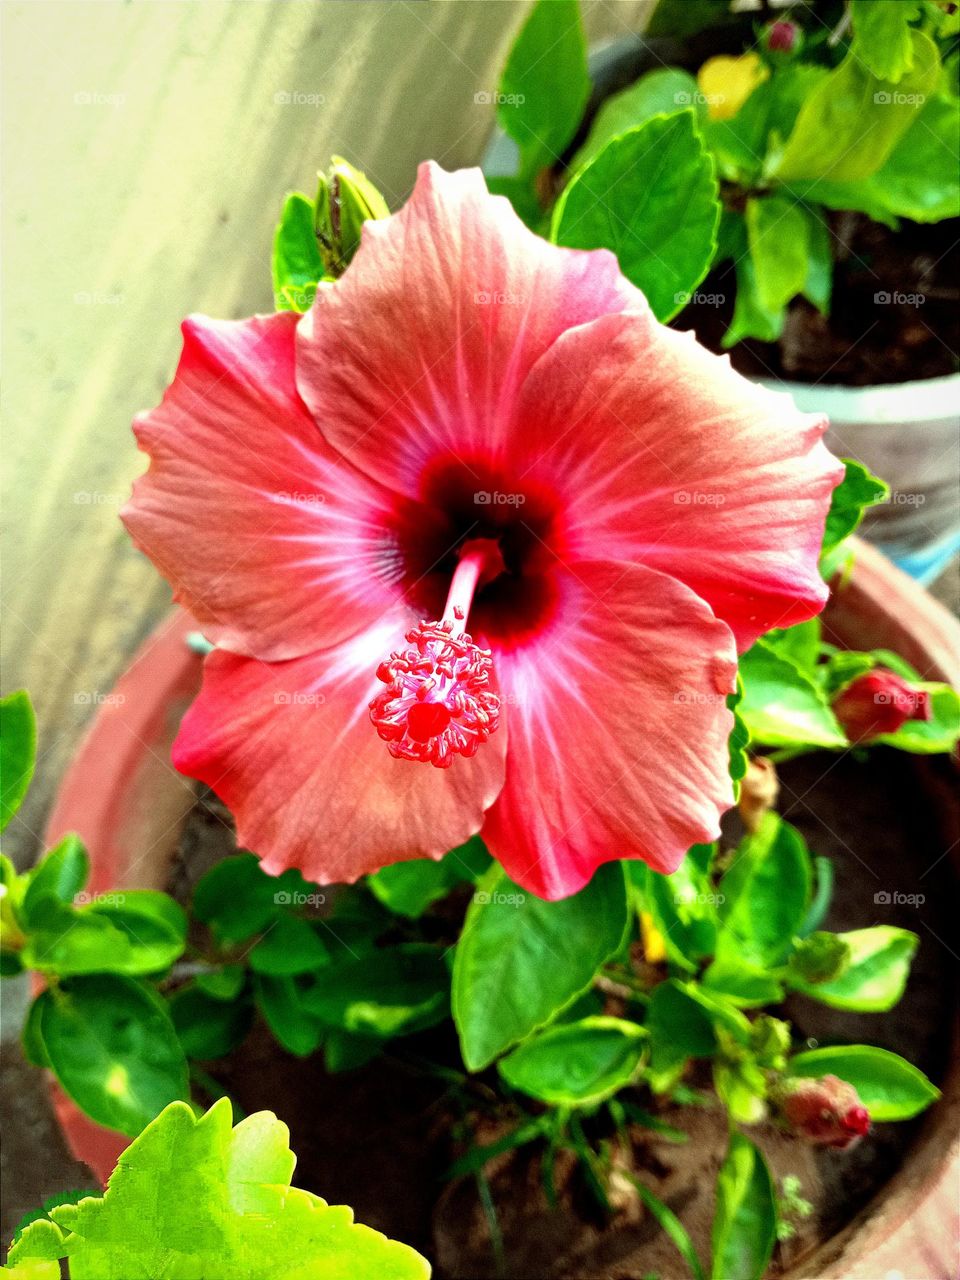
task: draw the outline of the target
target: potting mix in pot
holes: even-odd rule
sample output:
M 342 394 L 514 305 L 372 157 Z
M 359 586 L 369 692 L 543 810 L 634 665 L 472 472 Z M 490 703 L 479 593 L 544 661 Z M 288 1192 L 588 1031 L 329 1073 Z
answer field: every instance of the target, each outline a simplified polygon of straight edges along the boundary
M 825 448 L 826 422 L 759 378 L 868 383 L 955 374 L 957 338 L 949 272 L 958 208 L 957 6 L 940 0 L 798 3 L 758 17 L 722 0 L 661 0 L 649 29 L 680 52 L 597 101 L 574 0 L 538 0 L 511 50 L 495 101 L 516 167 L 498 178 L 422 164 L 410 199 L 393 214 L 367 176 L 336 157 L 314 196 L 287 196 L 273 249 L 276 313 L 231 321 L 188 318 L 179 367 L 161 403 L 134 424 L 149 464 L 121 518 L 204 637 L 204 685 L 180 726 L 172 760 L 199 788 L 163 891 L 87 892 L 91 852 L 69 835 L 23 875 L 3 862 L 3 974 L 36 973 L 23 1050 L 90 1120 L 131 1140 L 104 1191 L 82 1188 L 39 1209 L 17 1230 L 4 1273 L 39 1280 L 142 1276 L 376 1280 L 407 1277 L 754 1278 L 785 1273 L 842 1230 L 901 1165 L 950 1055 L 952 886 L 929 778 L 949 797 L 960 698 L 893 651 L 837 648 L 818 615 L 855 570 L 850 535 L 889 489 L 860 462 Z M 32 776 L 37 743 L 27 694 L 3 700 L 3 823 L 16 812 Z M 894 298 L 864 337 L 862 298 L 872 291 Z M 903 754 L 937 757 L 919 774 Z M 928 294 L 926 311 L 896 296 Z

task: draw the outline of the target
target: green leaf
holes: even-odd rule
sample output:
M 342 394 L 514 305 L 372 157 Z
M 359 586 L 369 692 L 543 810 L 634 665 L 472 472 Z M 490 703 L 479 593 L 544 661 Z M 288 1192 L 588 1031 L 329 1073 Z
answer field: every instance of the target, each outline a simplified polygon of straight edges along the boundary
M 40 996 L 39 1030 L 50 1064 L 66 1093 L 96 1122 L 131 1136 L 136 1134 L 171 1101 L 188 1097 L 186 1063 L 172 1023 L 162 1003 L 144 984 L 122 976 L 101 974 L 67 979 L 55 992 L 48 990 Z
M 785 978 L 793 983 L 797 981 L 807 986 L 833 983 L 847 969 L 851 960 L 851 946 L 844 936 L 832 932 L 818 931 L 805 936 L 798 936 L 788 962 L 788 971 Z M 797 934 L 802 935 L 803 924 Z
M 689 1235 L 678 1218 L 672 1211 L 635 1177 L 628 1175 L 629 1179 L 649 1212 L 676 1247 L 687 1265 L 694 1280 L 703 1280 L 703 1271 L 695 1249 Z
M 897 4 L 886 0 L 851 0 L 850 9 L 854 34 L 851 53 L 861 61 L 875 77 L 895 84 L 913 67 L 915 54 L 909 24 L 919 18 L 919 6 L 909 0 L 898 0 Z
M 224 858 L 202 877 L 194 892 L 193 913 L 198 920 L 209 925 L 218 937 L 229 942 L 241 941 L 265 929 L 281 911 L 313 897 L 324 899 L 296 870 L 290 870 L 277 877 L 264 873 L 255 854 L 243 853 Z
M 792 938 L 805 916 L 810 896 L 812 875 L 809 853 L 801 835 L 772 810 L 765 814 L 757 831 L 746 836 L 736 850 L 732 864 L 719 883 L 721 929 L 716 954 L 728 964 L 740 961 L 761 968 L 778 964 L 788 949 Z
M 809 269 L 809 218 L 802 206 L 785 196 L 770 195 L 748 198 L 745 212 L 749 249 L 756 277 L 756 290 L 760 305 L 766 311 L 777 312 L 804 289 Z
M 928 101 L 880 170 L 866 182 L 869 200 L 893 218 L 903 217 L 923 224 L 960 216 L 960 130 L 957 126 L 957 99 L 938 95 Z
M 323 1026 L 307 1010 L 304 1003 L 306 992 L 305 984 L 293 976 L 274 977 L 254 973 L 254 992 L 257 1004 L 275 1038 L 287 1052 L 304 1058 L 316 1050 L 323 1037 Z
M 712 1280 L 760 1280 L 770 1260 L 776 1238 L 777 1211 L 775 1193 L 770 1172 L 760 1151 L 740 1133 L 732 1131 L 728 1151 L 717 1177 L 715 1214 L 712 1230 Z
M 21 1033 L 21 1043 L 25 1058 L 33 1065 L 42 1068 L 50 1068 L 50 1061 L 42 1037 L 40 1024 L 43 1008 L 43 998 L 45 993 L 41 992 L 30 1004 Z
M 306 311 L 312 302 L 318 283 L 324 274 L 324 266 L 315 232 L 315 203 L 302 193 L 292 192 L 287 194 L 274 239 L 272 265 L 274 299 L 277 310 Z
M 512 1045 L 552 1019 L 589 987 L 602 964 L 619 951 L 628 925 L 628 902 L 622 865 L 614 863 L 603 865 L 583 891 L 561 901 L 547 902 L 521 891 L 495 864 L 483 879 L 467 912 L 455 956 L 452 993 L 453 1011 L 465 1063 L 470 1071 L 481 1070 Z
M 960 695 L 950 686 L 938 683 L 917 682 L 917 687 L 928 692 L 930 712 L 929 721 L 908 720 L 894 733 L 878 736 L 872 741 L 876 744 L 883 744 L 913 753 L 926 754 L 949 752 L 953 750 L 960 736 Z
M 276 918 L 267 928 L 262 938 L 254 947 L 248 957 L 251 968 L 257 972 L 277 976 L 307 973 L 329 964 L 329 952 L 313 928 L 307 921 L 292 915 L 283 915 Z
M 52 1222 L 33 1223 L 9 1254 L 15 1266 L 33 1257 L 67 1256 L 73 1280 L 129 1280 L 136 1277 L 205 1277 L 212 1280 L 261 1280 L 267 1272 L 272 1280 L 429 1280 L 430 1265 L 412 1249 L 354 1222 L 350 1208 L 329 1206 L 316 1195 L 289 1186 L 295 1162 L 288 1145 L 288 1129 L 270 1112 L 259 1112 L 232 1128 L 231 1106 L 224 1098 L 198 1119 L 182 1102 L 169 1106 L 124 1153 L 103 1196 L 49 1210 Z
M 587 138 L 571 160 L 569 167 L 571 174 L 595 158 L 611 140 L 629 130 L 643 124 L 655 115 L 671 113 L 693 105 L 697 106 L 699 115 L 704 115 L 705 111 L 695 78 L 685 71 L 671 67 L 662 67 L 647 73 L 631 85 L 606 99 L 596 115 Z
M 679 983 L 671 979 L 656 986 L 651 995 L 644 1024 L 650 1039 L 650 1062 L 648 1072 L 649 1083 L 654 1092 L 664 1092 L 673 1086 L 689 1057 L 711 1057 L 717 1050 L 717 1039 L 712 1022 L 701 1005 L 694 1001 Z
M 838 977 L 826 982 L 811 983 L 794 976 L 789 979 L 791 987 L 831 1007 L 864 1012 L 886 1011 L 898 1003 L 903 993 L 913 956 L 919 941 L 917 935 L 904 929 L 888 926 L 877 926 L 837 935 L 850 947 L 849 962 Z
M 577 172 L 563 192 L 553 214 L 552 238 L 561 245 L 584 249 L 607 248 L 616 253 L 622 272 L 644 292 L 656 316 L 665 322 L 681 310 L 706 274 L 714 256 L 720 211 L 714 165 L 695 126 L 695 113 L 689 109 L 667 116 L 657 116 L 611 141 L 591 162 Z
M 677 870 L 670 874 L 661 874 L 641 862 L 625 863 L 628 874 L 641 891 L 643 905 L 650 913 L 657 930 L 662 935 L 665 951 L 672 962 L 691 973 L 696 972 L 700 960 L 713 954 L 716 942 L 717 921 L 716 894 L 708 875 L 700 867 L 692 854 L 688 854 Z
M 376 950 L 367 955 L 334 964 L 320 973 L 317 983 L 303 998 L 304 1008 L 324 1025 L 359 1034 L 383 1038 L 411 1034 L 436 1024 L 448 1016 L 450 977 L 440 951 L 426 944 L 408 943 Z
M 759 297 L 756 265 L 748 248 L 745 217 L 725 210 L 723 222 L 726 255 L 735 261 L 736 293 L 734 311 L 730 326 L 722 340 L 722 345 L 726 350 L 745 338 L 756 338 L 762 341 L 775 341 L 781 334 L 785 318 L 785 309 L 779 308 L 772 310 L 764 308 Z
M 192 1059 L 211 1060 L 224 1057 L 242 1042 L 249 1030 L 252 1022 L 252 1006 L 249 1001 L 226 1001 L 206 995 L 199 987 L 191 986 L 175 993 L 170 1000 L 169 1009 L 173 1024 L 185 1054 Z
M 24 962 L 33 969 L 65 976 L 95 973 L 114 973 L 134 976 L 155 973 L 166 969 L 182 954 L 185 944 L 185 919 L 179 906 L 164 895 L 145 890 L 117 893 L 117 903 L 101 898 L 80 909 L 65 905 L 51 893 L 30 903 L 32 927 L 23 951 Z
M 196 979 L 196 986 L 211 998 L 224 1001 L 232 1001 L 238 997 L 245 984 L 246 974 L 242 964 L 229 964 L 213 970 L 199 974 Z
M 497 1064 L 500 1074 L 509 1085 L 541 1101 L 560 1106 L 578 1106 L 591 1105 L 611 1096 L 633 1080 L 638 1070 L 646 1043 L 646 1032 L 636 1024 L 619 1018 L 597 1016 L 548 1028 L 522 1044 Z
M 915 1067 L 897 1054 L 869 1045 L 850 1045 L 817 1048 L 794 1056 L 788 1064 L 787 1077 L 818 1078 L 830 1073 L 852 1085 L 875 1122 L 907 1120 L 921 1112 L 940 1096 L 939 1090 Z
M 496 114 L 499 124 L 517 143 L 520 151 L 522 175 L 530 175 L 557 162 L 576 132 L 589 96 L 590 84 L 586 61 L 586 44 L 577 0 L 538 0 L 531 10 L 512 47 L 503 70 L 497 96 Z
M 807 250 L 808 260 L 807 273 L 802 290 L 803 296 L 825 316 L 829 316 L 832 291 L 833 267 L 832 235 L 825 220 L 820 214 L 807 210 L 808 224 L 808 237 Z
M 647 29 L 647 36 L 669 37 L 674 40 L 687 38 L 710 26 L 730 20 L 730 9 L 729 0 L 658 0 Z
M 912 123 L 927 98 L 935 91 L 941 68 L 935 43 L 925 34 L 912 28 L 909 34 L 914 66 L 896 83 L 873 76 L 851 48 L 842 63 L 827 75 L 806 99 L 782 154 L 775 176 L 782 182 L 810 181 L 822 178 L 835 182 L 854 182 L 868 178 L 881 168 Z
M 714 961 L 704 972 L 702 981 L 706 989 L 725 998 L 733 1004 L 742 1008 L 760 1007 L 780 1002 L 784 997 L 784 989 L 781 983 L 772 975 L 745 962 L 731 952 Z
M 70 834 L 65 837 L 39 861 L 29 875 L 20 913 L 23 923 L 29 928 L 39 921 L 36 915 L 37 904 L 47 896 L 68 906 L 84 886 L 89 875 L 89 857 L 78 836 Z
M 844 747 L 846 738 L 820 687 L 814 678 L 780 655 L 765 639 L 761 638 L 740 659 L 740 673 L 743 683 L 744 695 L 738 709 L 755 743 L 771 746 L 803 746 Z
M 30 698 L 26 691 L 20 690 L 0 699 L 0 832 L 4 829 L 21 804 L 32 778 L 36 759 L 36 721 Z
M 324 1059 L 327 1072 L 336 1073 L 356 1069 L 366 1064 L 378 1055 L 383 1048 L 384 1043 L 381 1037 L 355 1034 L 335 1028 L 329 1030 L 324 1036 Z
M 713 1064 L 713 1080 L 715 1091 L 726 1109 L 731 1120 L 743 1124 L 758 1124 L 766 1115 L 766 1079 L 760 1067 L 751 1059 L 732 1060 L 717 1057 Z
M 477 880 L 489 867 L 491 859 L 480 837 L 473 837 L 469 842 L 447 853 L 440 861 L 419 859 L 390 865 L 368 877 L 367 883 L 378 900 L 392 912 L 417 919 L 435 902 L 445 897 L 459 884 Z
M 845 473 L 841 482 L 833 492 L 830 507 L 826 518 L 822 552 L 823 556 L 832 551 L 858 528 L 867 508 L 884 500 L 889 493 L 889 488 L 885 482 L 873 474 L 861 463 L 852 459 L 843 459 Z

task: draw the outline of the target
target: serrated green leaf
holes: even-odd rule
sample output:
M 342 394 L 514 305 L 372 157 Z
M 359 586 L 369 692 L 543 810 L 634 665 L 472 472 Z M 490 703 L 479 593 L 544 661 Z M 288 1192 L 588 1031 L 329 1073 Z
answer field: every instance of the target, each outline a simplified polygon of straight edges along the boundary
M 552 1019 L 589 987 L 602 964 L 619 951 L 628 925 L 628 903 L 623 868 L 617 863 L 603 865 L 582 891 L 561 901 L 547 902 L 523 892 L 495 864 L 483 879 L 468 910 L 455 957 L 453 976 L 453 1011 L 465 1063 L 470 1071 L 481 1070 L 512 1045 Z
M 760 1280 L 769 1262 L 776 1238 L 777 1209 L 775 1193 L 771 1176 L 761 1152 L 742 1134 L 732 1131 L 727 1154 L 718 1174 L 716 1208 L 712 1231 L 711 1280 Z
M 36 757 L 36 722 L 31 700 L 24 689 L 0 699 L 0 832 L 4 829 L 21 804 L 32 778 Z
M 822 554 L 830 552 L 859 528 L 866 509 L 883 500 L 889 493 L 888 485 L 861 463 L 852 459 L 843 459 L 845 473 L 841 482 L 833 492 L 825 526 Z
M 315 205 L 310 198 L 300 192 L 290 192 L 286 197 L 274 238 L 272 262 L 272 275 L 275 305 L 278 310 L 306 311 L 312 302 L 317 286 L 324 273 L 324 266 L 315 232 Z
M 875 1122 L 899 1121 L 911 1118 L 921 1112 L 940 1096 L 940 1092 L 920 1070 L 898 1055 L 872 1045 L 849 1045 L 817 1048 L 794 1056 L 788 1063 L 787 1077 L 818 1078 L 830 1073 L 852 1085 Z
M 68 979 L 54 992 L 43 993 L 39 1029 L 51 1066 L 66 1093 L 96 1122 L 129 1135 L 135 1135 L 171 1101 L 188 1096 L 186 1064 L 173 1025 L 162 1003 L 145 984 L 117 975 L 99 974 Z
M 851 48 L 842 63 L 827 75 L 805 100 L 774 175 L 786 183 L 824 179 L 834 182 L 854 182 L 869 178 L 882 167 L 919 112 L 926 99 L 935 91 L 940 72 L 939 56 L 934 42 L 921 31 L 910 29 L 909 36 L 914 66 L 896 83 L 874 76 Z
M 917 935 L 907 930 L 890 926 L 877 926 L 837 935 L 850 949 L 849 961 L 840 976 L 826 982 L 812 983 L 795 976 L 789 976 L 790 985 L 795 989 L 831 1007 L 864 1012 L 886 1011 L 897 1004 L 901 997 L 909 974 L 911 962 L 919 941 Z
M 846 738 L 818 682 L 778 653 L 774 647 L 761 638 L 740 659 L 740 673 L 743 683 L 744 695 L 738 709 L 749 730 L 753 742 L 769 746 L 803 746 L 844 747 Z
M 315 984 L 303 997 L 304 1008 L 325 1026 L 357 1034 L 386 1038 L 410 1034 L 441 1022 L 449 1013 L 450 975 L 438 948 L 424 944 L 407 943 L 373 951 L 367 955 L 338 962 L 321 971 Z
M 233 1128 L 230 1103 L 223 1099 L 198 1120 L 188 1106 L 176 1103 L 166 1108 L 129 1148 L 115 1170 L 104 1195 L 50 1210 L 52 1221 L 67 1234 L 61 1241 L 31 1235 L 50 1223 L 33 1224 L 10 1253 L 12 1263 L 21 1265 L 39 1249 L 43 1256 L 68 1256 L 72 1280 L 131 1280 L 132 1276 L 214 1280 L 262 1280 L 266 1267 L 273 1280 L 428 1280 L 431 1268 L 414 1250 L 355 1222 L 350 1208 L 329 1206 L 318 1197 L 290 1186 L 295 1160 L 288 1147 L 288 1129 L 269 1112 L 256 1113 Z
M 480 837 L 474 837 L 465 844 L 449 852 L 439 861 L 423 859 L 397 863 L 383 868 L 368 878 L 367 883 L 378 900 L 391 911 L 412 918 L 418 918 L 435 902 L 445 897 L 459 884 L 477 880 L 490 866 L 490 856 Z
M 516 37 L 503 70 L 496 99 L 498 124 L 517 142 L 520 151 L 522 175 L 530 175 L 557 162 L 576 132 L 590 92 L 586 60 L 586 43 L 577 0 L 537 0 Z
M 811 889 L 812 872 L 809 852 L 800 834 L 773 811 L 765 814 L 756 832 L 748 834 L 737 848 L 731 865 L 718 885 L 720 928 L 716 955 L 728 964 L 741 961 L 758 968 L 773 966 L 783 959 L 792 938 L 806 915 Z
M 619 1018 L 597 1016 L 548 1028 L 525 1042 L 498 1063 L 500 1074 L 509 1085 L 541 1101 L 560 1106 L 581 1106 L 592 1105 L 612 1095 L 631 1082 L 638 1070 L 646 1043 L 646 1032 L 636 1024 Z
M 854 36 L 851 51 L 877 78 L 896 84 L 913 67 L 915 54 L 909 24 L 919 17 L 919 6 L 911 0 L 897 0 L 896 4 L 888 0 L 851 0 L 850 7 Z
M 674 67 L 663 67 L 646 73 L 631 85 L 606 99 L 598 111 L 586 140 L 571 160 L 569 167 L 571 174 L 591 161 L 615 137 L 644 123 L 655 115 L 671 113 L 695 105 L 701 117 L 706 114 L 695 78 L 687 72 Z
M 679 312 L 707 273 L 715 252 L 720 210 L 714 164 L 696 128 L 694 111 L 688 109 L 666 116 L 658 116 L 612 140 L 591 162 L 576 172 L 562 194 L 554 211 L 551 234 L 556 243 L 582 249 L 607 248 L 616 254 L 623 274 L 643 291 L 656 316 L 664 322 Z

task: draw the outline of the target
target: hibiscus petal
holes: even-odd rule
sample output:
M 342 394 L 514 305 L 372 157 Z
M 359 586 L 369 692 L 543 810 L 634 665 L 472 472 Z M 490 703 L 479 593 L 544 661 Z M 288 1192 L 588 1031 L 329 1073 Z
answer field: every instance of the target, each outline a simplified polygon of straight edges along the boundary
M 607 251 L 584 252 L 552 246 L 523 226 L 505 198 L 489 196 L 479 169 L 446 173 L 430 161 L 421 166 L 413 195 L 399 214 L 364 226 L 362 245 L 344 278 L 334 285 L 321 287 L 297 334 L 297 376 L 299 389 L 328 440 L 371 476 L 405 494 L 420 498 L 426 494 L 428 463 L 453 458 L 477 466 L 478 487 L 508 448 L 512 403 L 530 367 L 567 328 L 631 306 L 646 311 L 644 296 L 621 276 L 615 256 Z
M 227 323 L 195 317 L 183 323 L 184 347 L 177 373 L 160 406 L 138 418 L 135 429 L 140 447 L 150 455 L 150 469 L 136 482 L 132 499 L 121 514 L 130 534 L 172 584 L 175 597 L 191 611 L 211 640 L 228 649 L 265 658 L 289 658 L 335 644 L 382 615 L 399 594 L 391 579 L 397 572 L 390 531 L 404 522 L 403 502 L 362 475 L 329 448 L 296 392 L 293 368 L 296 315 L 286 313 Z
M 502 726 L 473 758 L 457 757 L 448 769 L 392 758 L 369 720 L 368 703 L 382 687 L 374 675 L 378 662 L 399 646 L 413 616 L 394 609 L 392 616 L 338 647 L 280 663 L 267 663 L 215 650 L 206 660 L 202 691 L 184 719 L 172 754 L 176 768 L 212 787 L 236 816 L 239 843 L 260 855 L 265 869 L 275 874 L 295 865 L 315 883 L 350 882 L 389 863 L 420 857 L 439 857 L 477 832 L 503 781 L 506 732 Z
M 570 555 L 634 559 L 678 578 L 706 600 L 735 633 L 741 651 L 767 630 L 805 620 L 821 610 L 828 594 L 817 567 L 830 495 L 843 474 L 843 468 L 820 441 L 827 420 L 798 412 L 789 397 L 751 383 L 731 369 L 728 358 L 711 355 L 689 335 L 667 329 L 649 316 L 624 315 L 604 318 L 563 336 L 531 372 L 518 403 L 517 436 L 526 452 L 524 479 L 546 478 L 564 494 Z
M 635 857 L 666 873 L 675 869 L 691 845 L 718 837 L 720 813 L 734 802 L 728 766 L 728 740 L 733 718 L 725 703 L 735 681 L 736 658 L 732 633 L 688 587 L 659 572 L 626 563 L 581 562 L 558 575 L 559 604 L 553 622 L 537 637 L 498 661 L 509 718 L 510 742 L 505 785 L 483 826 L 482 837 L 513 879 L 535 894 L 554 900 L 579 891 L 601 863 Z

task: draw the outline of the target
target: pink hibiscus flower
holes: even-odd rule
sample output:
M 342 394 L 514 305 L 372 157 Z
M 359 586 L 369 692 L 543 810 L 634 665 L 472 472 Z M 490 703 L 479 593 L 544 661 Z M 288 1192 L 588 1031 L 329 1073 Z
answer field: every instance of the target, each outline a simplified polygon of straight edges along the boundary
M 842 471 L 820 442 L 825 422 L 799 414 L 788 399 L 753 386 L 687 336 L 661 327 L 610 253 L 560 249 L 531 234 L 475 170 L 449 174 L 427 163 L 404 210 L 364 228 L 362 245 L 344 278 L 319 289 L 312 311 L 229 322 L 188 319 L 181 363 L 161 406 L 139 418 L 135 433 L 151 462 L 122 518 L 218 649 L 206 659 L 203 690 L 183 723 L 173 754 L 178 769 L 211 785 L 236 814 L 239 838 L 273 873 L 295 865 L 316 882 L 349 881 L 396 860 L 440 856 L 478 831 L 515 882 L 548 899 L 575 893 L 605 860 L 640 857 L 662 872 L 675 869 L 690 845 L 716 837 L 720 813 L 732 803 L 727 745 L 737 652 L 766 630 L 812 617 L 826 600 L 816 564 L 829 497 Z

